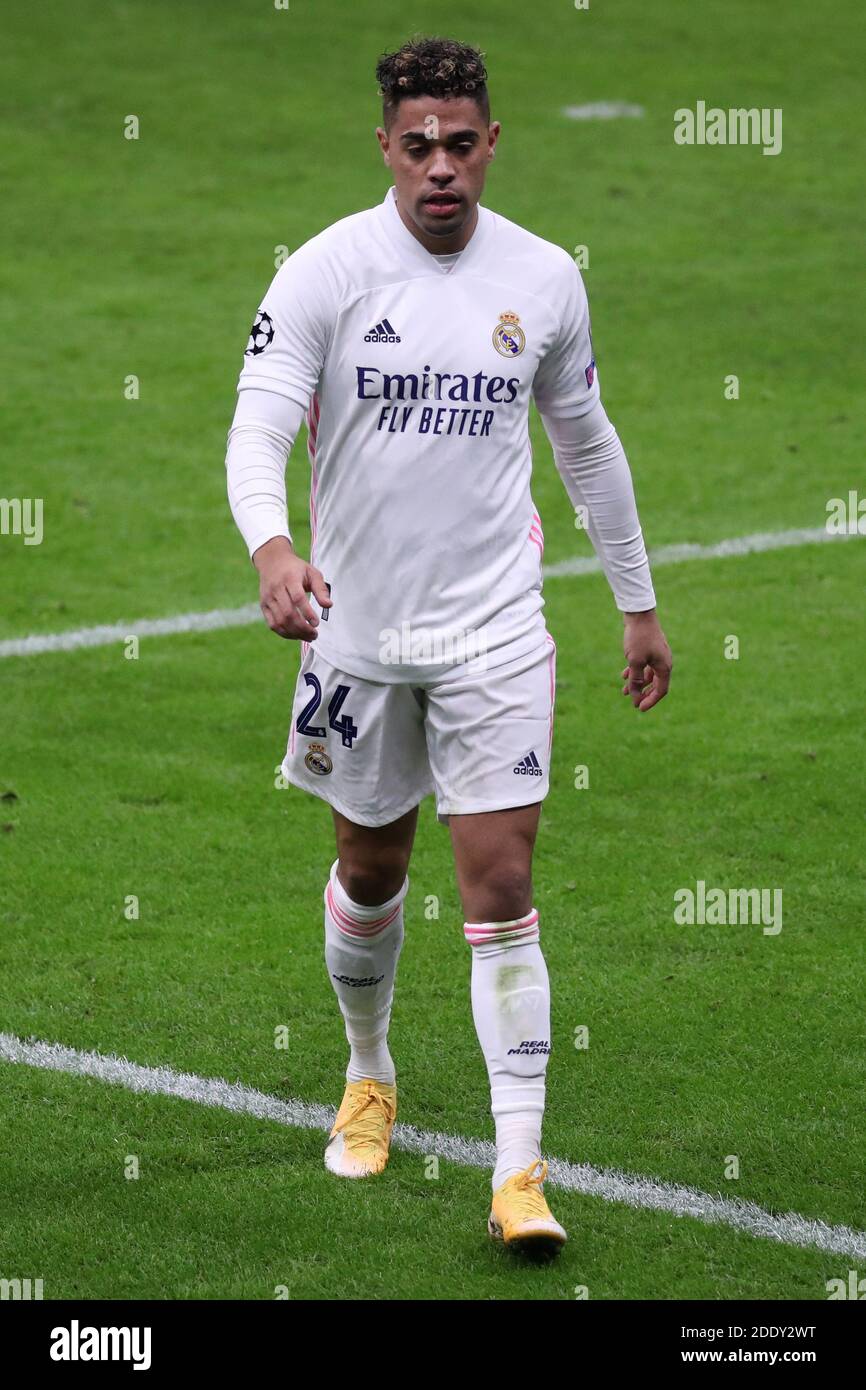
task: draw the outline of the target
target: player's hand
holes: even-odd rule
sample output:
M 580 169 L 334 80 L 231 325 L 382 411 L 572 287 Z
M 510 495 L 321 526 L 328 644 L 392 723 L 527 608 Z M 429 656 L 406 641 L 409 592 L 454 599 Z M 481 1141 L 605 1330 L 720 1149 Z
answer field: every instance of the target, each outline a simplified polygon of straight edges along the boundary
M 646 612 L 625 615 L 624 650 L 628 664 L 621 674 L 626 683 L 622 690 L 623 695 L 630 696 L 633 706 L 644 713 L 654 707 L 668 692 L 672 667 L 672 655 L 654 609 Z
M 282 637 L 312 642 L 316 639 L 319 621 L 306 596 L 310 592 L 324 609 L 333 605 L 321 572 L 296 554 L 290 542 L 285 537 L 274 537 L 254 552 L 253 561 L 260 575 L 260 606 L 270 628 Z

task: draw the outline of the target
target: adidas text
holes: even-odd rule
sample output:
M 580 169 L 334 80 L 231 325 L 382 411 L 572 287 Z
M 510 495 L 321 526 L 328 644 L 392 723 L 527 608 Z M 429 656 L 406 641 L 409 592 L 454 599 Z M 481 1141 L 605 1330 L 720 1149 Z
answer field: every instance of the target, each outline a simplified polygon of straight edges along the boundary
M 532 752 L 520 761 L 513 769 L 514 774 L 525 775 L 542 776 L 542 769 L 534 752 Z
M 402 340 L 400 336 L 395 333 L 393 327 L 387 319 L 383 319 L 381 322 L 376 324 L 364 338 L 365 343 L 400 343 Z

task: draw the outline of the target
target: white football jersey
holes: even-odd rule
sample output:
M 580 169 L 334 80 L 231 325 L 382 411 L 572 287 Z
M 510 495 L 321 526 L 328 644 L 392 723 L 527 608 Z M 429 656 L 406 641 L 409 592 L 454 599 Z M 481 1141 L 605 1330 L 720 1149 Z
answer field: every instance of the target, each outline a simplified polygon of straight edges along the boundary
M 322 614 L 316 648 L 334 666 L 380 682 L 431 679 L 454 662 L 477 658 L 494 667 L 543 641 L 542 525 L 531 495 L 530 394 L 543 412 L 562 417 L 583 416 L 598 400 L 587 300 L 579 271 L 568 252 L 479 205 L 477 229 L 453 264 L 440 264 L 404 226 L 391 187 L 381 205 L 345 218 L 304 244 L 281 265 L 259 309 L 238 386 L 282 393 L 307 410 L 311 467 L 311 559 L 329 583 L 333 606 Z

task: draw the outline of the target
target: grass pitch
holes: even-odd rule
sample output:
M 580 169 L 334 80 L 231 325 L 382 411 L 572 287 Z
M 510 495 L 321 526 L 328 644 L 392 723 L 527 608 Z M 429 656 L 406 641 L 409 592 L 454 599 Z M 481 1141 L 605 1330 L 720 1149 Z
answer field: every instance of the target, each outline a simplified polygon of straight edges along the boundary
M 537 6 L 530 27 L 507 8 L 439 2 L 383 22 L 379 4 L 210 5 L 133 4 L 19 7 L 0 61 L 6 176 L 17 194 L 3 212 L 4 430 L 3 496 L 45 498 L 44 544 L 0 535 L 0 638 L 249 603 L 256 583 L 224 501 L 223 452 L 249 320 L 273 271 L 274 251 L 383 196 L 388 180 L 375 148 L 374 59 L 417 26 L 482 44 L 503 135 L 484 203 L 564 246 L 589 245 L 587 280 L 604 401 L 627 447 L 650 546 L 824 524 L 827 500 L 862 485 L 863 288 L 858 245 L 859 7 L 847 0 L 817 37 L 806 0 L 776 12 L 750 4 Z M 546 616 L 559 648 L 554 768 L 534 872 L 555 1013 L 544 1148 L 559 1157 L 627 1170 L 864 1230 L 863 838 L 861 657 L 865 554 L 860 540 L 657 569 L 660 612 L 676 656 L 672 697 L 644 720 L 619 697 L 620 623 L 601 577 L 548 580 Z M 333 854 L 328 808 L 275 784 L 299 653 L 261 627 L 143 641 L 137 662 L 115 647 L 0 661 L 0 1029 L 337 1105 L 347 1049 L 322 960 L 321 895 Z M 851 1260 L 567 1193 L 549 1194 L 572 1238 L 555 1267 L 529 1271 L 486 1242 L 487 1175 L 444 1162 L 432 1181 L 421 1158 L 397 1152 L 380 1181 L 344 1185 L 323 1171 L 320 1135 L 0 1063 L 0 1166 L 5 1177 L 0 1276 L 44 1278 L 46 1297 L 271 1298 L 280 1285 L 294 1298 L 573 1298 L 579 1285 L 593 1298 L 821 1298 Z M 421 809 L 392 1032 L 403 1121 L 451 1134 L 492 1137 L 485 1073 L 469 1016 L 468 960 L 447 840 L 429 801 Z M 701 99 L 715 105 L 783 107 L 784 149 L 675 147 L 672 112 Z M 674 892 L 696 884 L 783 889 L 784 927 L 675 925 Z M 534 490 L 552 563 L 586 551 L 536 419 Z M 642 120 L 570 123 L 563 105 L 624 99 L 646 108 Z M 307 471 L 301 439 L 289 467 L 290 512 L 299 549 L 305 542 Z M 140 117 L 140 140 L 122 138 L 127 114 Z M 426 895 L 440 897 L 439 921 L 424 919 Z M 740 377 L 739 400 L 723 397 L 728 374 Z M 141 398 L 124 399 L 124 378 L 135 374 Z M 589 768 L 589 788 L 574 789 L 576 765 Z M 589 1049 L 571 1046 L 578 1027 L 589 1027 Z

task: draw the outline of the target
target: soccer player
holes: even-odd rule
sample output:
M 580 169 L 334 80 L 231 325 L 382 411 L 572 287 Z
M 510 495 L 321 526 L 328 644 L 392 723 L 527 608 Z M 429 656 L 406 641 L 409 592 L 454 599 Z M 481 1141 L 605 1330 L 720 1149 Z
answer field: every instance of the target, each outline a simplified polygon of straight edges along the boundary
M 549 984 L 530 879 L 533 848 L 549 777 L 555 685 L 555 647 L 542 613 L 542 524 L 531 494 L 530 396 L 538 408 L 569 498 L 582 515 L 624 620 L 625 694 L 645 712 L 667 693 L 672 656 L 661 630 L 626 457 L 600 401 L 585 290 L 570 254 L 479 204 L 501 125 L 491 121 L 483 54 L 455 41 L 425 37 L 382 57 L 376 69 L 384 108 L 378 143 L 393 180 L 381 204 L 345 217 L 304 244 L 282 264 L 258 310 L 248 342 L 226 460 L 231 509 L 260 577 L 260 604 L 271 630 L 302 645 L 284 772 L 288 781 L 326 800 L 332 808 L 337 852 L 324 893 L 325 961 L 351 1046 L 345 1091 L 324 1156 L 329 1171 L 351 1179 L 380 1173 L 386 1165 L 398 1100 L 388 1032 L 419 801 L 434 791 L 439 821 L 448 823 L 471 956 L 471 1010 L 489 1078 L 497 1142 L 489 1233 L 511 1245 L 556 1249 L 567 1237 L 544 1198 L 540 1142 L 550 1038 Z M 309 561 L 294 550 L 286 511 L 285 459 L 305 418 L 311 466 Z

